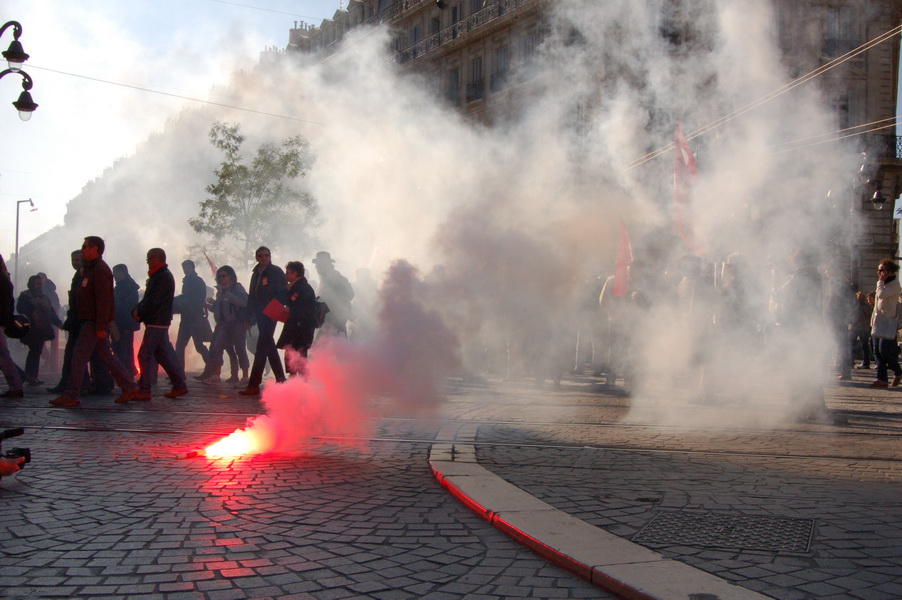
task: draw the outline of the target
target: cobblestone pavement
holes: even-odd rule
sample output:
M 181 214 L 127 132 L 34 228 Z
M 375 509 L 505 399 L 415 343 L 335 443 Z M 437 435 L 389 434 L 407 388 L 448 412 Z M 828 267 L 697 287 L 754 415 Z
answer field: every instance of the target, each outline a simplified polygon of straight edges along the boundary
M 230 460 L 174 459 L 177 455 L 221 438 L 260 410 L 257 402 L 196 384 L 190 396 L 119 406 L 109 398 L 85 398 L 78 409 L 48 409 L 49 395 L 34 395 L 0 404 L 0 427 L 26 426 L 26 435 L 6 441 L 3 447 L 29 446 L 34 459 L 20 474 L 0 481 L 0 596 L 6 598 L 307 598 L 326 599 L 349 598 L 611 598 L 590 584 L 542 560 L 471 513 L 435 482 L 426 460 L 436 424 L 401 420 L 383 422 L 369 452 L 321 445 L 297 456 L 273 455 Z
M 381 422 L 367 452 L 332 446 L 312 447 L 301 456 L 273 455 L 230 460 L 174 459 L 177 454 L 212 443 L 260 411 L 258 402 L 199 385 L 185 398 L 119 406 L 109 398 L 87 398 L 78 409 L 45 409 L 48 396 L 33 396 L 0 404 L 0 427 L 27 426 L 26 435 L 4 444 L 30 446 L 35 459 L 19 476 L 0 482 L 0 585 L 4 597 L 305 598 L 599 598 L 614 597 L 539 559 L 468 511 L 433 480 L 427 461 L 430 443 L 443 425 L 475 430 L 478 459 L 483 466 L 542 500 L 586 522 L 742 586 L 776 598 L 902 598 L 902 443 L 902 390 L 869 390 L 869 373 L 856 372 L 854 382 L 827 389 L 828 402 L 843 424 L 800 424 L 775 420 L 767 400 L 754 405 L 699 405 L 675 390 L 660 389 L 639 403 L 589 377 L 567 379 L 560 391 L 518 383 L 450 384 L 441 420 L 392 415 Z

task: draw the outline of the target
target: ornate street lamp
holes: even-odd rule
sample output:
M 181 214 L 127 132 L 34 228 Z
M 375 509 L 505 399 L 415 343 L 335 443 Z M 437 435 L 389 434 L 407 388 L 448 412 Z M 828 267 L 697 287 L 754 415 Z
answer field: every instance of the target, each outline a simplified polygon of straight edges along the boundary
M 38 106 L 33 100 L 30 93 L 33 83 L 32 79 L 25 71 L 21 70 L 22 65 L 30 57 L 24 51 L 19 39 L 22 32 L 22 26 L 17 21 L 9 21 L 0 28 L 0 37 L 8 28 L 13 27 L 14 39 L 7 50 L 1 53 L 8 63 L 8 68 L 0 73 L 0 79 L 9 74 L 17 74 L 23 76 L 23 91 L 16 102 L 12 103 L 19 112 L 20 118 L 24 121 L 29 120 Z

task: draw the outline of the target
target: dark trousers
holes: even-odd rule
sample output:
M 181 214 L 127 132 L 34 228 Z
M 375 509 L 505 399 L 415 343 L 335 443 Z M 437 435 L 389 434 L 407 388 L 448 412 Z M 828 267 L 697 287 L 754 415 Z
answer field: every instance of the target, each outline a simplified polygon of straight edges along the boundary
M 138 357 L 141 368 L 141 375 L 139 383 L 140 390 L 146 394 L 151 392 L 153 377 L 157 369 L 156 365 L 162 366 L 164 370 L 172 381 L 173 389 L 187 389 L 187 384 L 184 372 L 178 362 L 176 354 L 169 338 L 169 327 L 145 327 L 143 342 L 142 343 L 138 353 Z
M 120 335 L 119 340 L 111 342 L 111 347 L 114 355 L 125 368 L 131 373 L 133 377 L 138 373 L 135 365 L 134 346 L 134 331 L 128 330 L 120 330 Z
M 870 332 L 867 330 L 852 330 L 849 332 L 850 336 L 849 342 L 853 358 L 854 358 L 856 347 L 860 349 L 862 364 L 867 367 L 870 366 L 871 359 L 870 346 Z
M 248 387 L 257 387 L 261 384 L 266 362 L 268 359 L 276 380 L 280 382 L 285 381 L 285 376 L 274 338 L 276 322 L 265 315 L 261 314 L 257 316 L 257 324 L 259 333 L 252 367 Z
M 206 366 L 209 367 L 209 351 L 200 339 L 200 333 L 203 327 L 197 319 L 191 320 L 183 318 L 180 323 L 177 335 L 177 339 L 175 349 L 176 355 L 183 370 L 185 369 L 185 352 L 190 340 L 193 339 L 195 349 L 202 358 Z
M 896 377 L 902 376 L 902 367 L 899 363 L 899 345 L 894 340 L 878 338 L 874 338 L 875 353 L 877 372 L 877 379 L 888 384 L 888 371 L 892 370 Z
M 96 332 L 96 324 L 92 321 L 84 321 L 81 325 L 73 350 L 70 375 L 67 382 L 66 395 L 73 398 L 79 399 L 86 366 L 92 355 L 96 351 L 97 357 L 109 370 L 117 385 L 124 391 L 133 391 L 136 387 L 132 377 L 125 368 L 112 354 L 109 337 L 98 338 Z
M 29 382 L 34 381 L 38 379 L 41 357 L 44 347 L 44 341 L 33 341 L 27 344 L 28 352 L 26 357 L 25 368 L 26 377 Z

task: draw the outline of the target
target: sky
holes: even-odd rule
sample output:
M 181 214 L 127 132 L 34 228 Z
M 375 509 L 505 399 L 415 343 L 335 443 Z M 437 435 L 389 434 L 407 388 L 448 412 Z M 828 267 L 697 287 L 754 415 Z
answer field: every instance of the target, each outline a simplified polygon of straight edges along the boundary
M 39 107 L 28 122 L 21 121 L 12 105 L 22 90 L 20 76 L 7 75 L 0 84 L 0 129 L 4 142 L 0 148 L 0 254 L 8 258 L 15 250 L 17 206 L 20 246 L 63 222 L 67 203 L 117 159 L 130 155 L 143 139 L 162 128 L 167 118 L 196 103 L 176 96 L 206 100 L 212 87 L 226 84 L 233 69 L 253 67 L 263 50 L 286 47 L 289 30 L 299 21 L 318 25 L 340 8 L 340 0 L 78 0 L 35 0 L 27 2 L 0 0 L 0 19 L 5 23 L 14 19 L 23 26 L 20 42 L 30 57 L 23 68 L 33 79 L 32 97 Z M 4 51 L 14 37 L 10 27 L 0 41 Z M 18 202 L 32 199 L 37 210 Z M 154 90 L 162 94 L 133 89 Z

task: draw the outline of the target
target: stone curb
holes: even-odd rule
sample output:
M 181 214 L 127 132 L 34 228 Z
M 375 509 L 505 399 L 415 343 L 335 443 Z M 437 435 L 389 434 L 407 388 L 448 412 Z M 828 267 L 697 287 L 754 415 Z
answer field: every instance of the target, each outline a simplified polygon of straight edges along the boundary
M 769 597 L 738 586 L 695 568 L 618 537 L 555 508 L 502 479 L 477 463 L 475 446 L 467 444 L 436 443 L 431 447 L 429 460 L 431 469 L 439 483 L 461 502 L 496 528 L 550 562 L 603 589 L 630 600 L 761 600 Z

